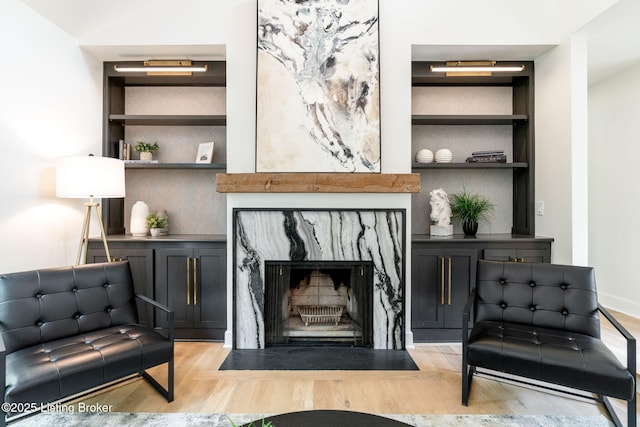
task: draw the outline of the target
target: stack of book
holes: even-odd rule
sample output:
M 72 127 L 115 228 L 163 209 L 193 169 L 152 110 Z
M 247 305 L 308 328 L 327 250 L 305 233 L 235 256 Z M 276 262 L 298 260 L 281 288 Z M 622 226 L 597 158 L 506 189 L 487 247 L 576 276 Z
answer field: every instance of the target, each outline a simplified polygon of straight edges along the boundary
M 114 149 L 113 153 L 118 155 L 119 160 L 131 160 L 131 151 L 132 147 L 131 144 L 127 143 L 123 140 L 118 141 L 113 143 L 114 145 Z
M 503 150 L 488 150 L 484 151 L 474 151 L 471 156 L 466 159 L 466 163 L 506 163 L 506 156 Z

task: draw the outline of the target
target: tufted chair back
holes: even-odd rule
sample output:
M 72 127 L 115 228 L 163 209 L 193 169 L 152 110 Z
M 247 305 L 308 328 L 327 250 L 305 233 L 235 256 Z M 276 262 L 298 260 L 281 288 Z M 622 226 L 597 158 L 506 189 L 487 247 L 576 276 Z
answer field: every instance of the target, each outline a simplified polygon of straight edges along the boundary
M 561 265 L 486 261 L 478 261 L 476 291 L 475 322 L 487 321 L 510 322 L 557 329 L 589 335 L 596 338 L 600 338 L 600 326 L 594 269 L 590 267 L 570 266 Z
M 82 265 L 0 275 L 0 332 L 8 354 L 24 348 L 58 339 L 109 327 L 137 323 L 137 315 L 134 299 L 133 282 L 128 262 L 120 262 Z

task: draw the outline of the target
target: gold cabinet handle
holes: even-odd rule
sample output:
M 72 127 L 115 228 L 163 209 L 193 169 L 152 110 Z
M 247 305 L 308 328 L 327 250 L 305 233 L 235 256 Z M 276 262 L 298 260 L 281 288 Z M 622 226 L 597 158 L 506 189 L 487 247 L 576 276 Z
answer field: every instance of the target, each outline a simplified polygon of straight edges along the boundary
M 197 292 L 198 287 L 197 264 L 197 258 L 193 258 L 193 275 L 194 279 L 193 284 L 194 304 L 194 305 L 198 305 Z
M 452 292 L 452 259 L 448 257 L 448 305 L 451 305 L 452 303 L 451 290 Z
M 187 305 L 190 305 L 191 301 L 190 300 L 191 289 L 190 288 L 191 283 L 190 266 L 190 259 L 192 258 L 186 258 L 186 282 L 187 286 L 186 293 L 186 301 Z
M 441 305 L 445 305 L 445 259 L 441 257 Z

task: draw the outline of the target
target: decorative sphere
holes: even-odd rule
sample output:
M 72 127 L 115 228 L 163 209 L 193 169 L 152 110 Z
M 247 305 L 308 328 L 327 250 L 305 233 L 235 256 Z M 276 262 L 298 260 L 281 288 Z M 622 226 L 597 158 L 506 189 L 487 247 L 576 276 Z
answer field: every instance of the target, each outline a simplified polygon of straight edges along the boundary
M 434 158 L 434 155 L 432 151 L 428 149 L 422 149 L 417 152 L 416 157 L 416 162 L 423 163 L 429 163 L 433 162 Z
M 453 158 L 453 154 L 452 154 L 451 150 L 450 150 L 446 148 L 438 149 L 435 155 L 435 159 L 436 163 L 448 163 L 452 162 Z

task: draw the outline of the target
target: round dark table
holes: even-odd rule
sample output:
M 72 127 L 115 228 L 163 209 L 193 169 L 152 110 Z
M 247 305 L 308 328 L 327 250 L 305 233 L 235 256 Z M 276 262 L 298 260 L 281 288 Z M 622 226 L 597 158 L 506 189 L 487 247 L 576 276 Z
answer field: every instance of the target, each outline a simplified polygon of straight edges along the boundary
M 288 413 L 271 416 L 256 420 L 251 423 L 245 424 L 241 427 L 261 427 L 269 422 L 275 427 L 382 427 L 406 427 L 410 425 L 395 420 L 375 415 L 351 411 L 329 410 L 313 410 L 309 411 L 304 411 Z

